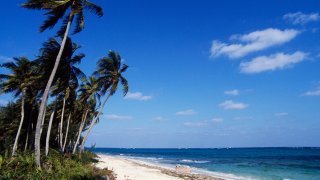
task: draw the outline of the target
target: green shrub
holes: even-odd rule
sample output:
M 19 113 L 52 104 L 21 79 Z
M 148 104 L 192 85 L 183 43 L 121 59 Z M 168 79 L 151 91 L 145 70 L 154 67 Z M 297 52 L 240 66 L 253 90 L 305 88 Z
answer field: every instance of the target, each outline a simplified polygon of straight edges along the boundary
M 24 155 L 19 154 L 12 158 L 5 158 L 0 155 L 0 179 L 64 179 L 101 179 L 102 176 L 110 175 L 113 173 L 110 171 L 105 169 L 103 170 L 95 168 L 92 163 L 98 161 L 95 159 L 96 155 L 90 152 L 84 152 L 81 157 L 69 155 L 63 155 L 58 152 L 54 150 L 50 150 L 50 153 L 48 157 L 43 156 L 42 161 L 42 170 L 38 169 L 34 161 L 34 154 L 28 153 Z

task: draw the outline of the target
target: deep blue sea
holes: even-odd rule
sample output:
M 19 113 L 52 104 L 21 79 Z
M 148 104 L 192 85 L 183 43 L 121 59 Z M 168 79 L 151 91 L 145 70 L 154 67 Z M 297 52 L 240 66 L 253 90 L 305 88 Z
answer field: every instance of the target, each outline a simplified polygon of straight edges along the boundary
M 198 171 L 220 176 L 230 179 L 252 179 L 275 180 L 320 180 L 320 148 L 232 148 L 210 149 L 134 149 L 112 148 L 96 148 L 94 152 L 103 154 L 123 156 L 129 158 L 150 162 L 165 166 L 172 167 L 178 164 L 191 166 Z

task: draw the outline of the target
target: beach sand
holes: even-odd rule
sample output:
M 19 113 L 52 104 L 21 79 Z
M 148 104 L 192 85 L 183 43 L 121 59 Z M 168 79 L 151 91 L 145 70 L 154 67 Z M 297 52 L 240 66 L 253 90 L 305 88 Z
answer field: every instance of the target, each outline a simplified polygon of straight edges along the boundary
M 157 165 L 144 162 L 125 158 L 123 157 L 116 156 L 98 155 L 99 159 L 99 163 L 96 163 L 96 167 L 104 169 L 105 168 L 113 171 L 115 176 L 117 180 L 178 180 L 187 179 L 192 180 L 190 179 L 197 180 L 222 180 L 222 179 L 203 174 L 191 173 L 184 173 L 178 172 L 174 169 L 169 168 L 165 167 L 161 167 Z

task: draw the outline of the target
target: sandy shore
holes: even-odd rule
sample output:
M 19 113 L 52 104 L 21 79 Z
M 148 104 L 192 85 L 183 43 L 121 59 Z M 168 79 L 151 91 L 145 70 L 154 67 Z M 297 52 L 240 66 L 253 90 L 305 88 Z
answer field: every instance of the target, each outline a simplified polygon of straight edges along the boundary
M 199 180 L 223 180 L 220 178 L 214 177 L 207 175 L 203 174 L 191 173 L 182 173 L 178 172 L 173 169 L 162 167 L 152 164 L 140 161 L 125 158 L 116 156 L 99 155 L 99 161 L 96 165 L 96 167 L 101 168 L 106 168 L 113 171 L 115 176 L 117 180 L 178 180 L 187 179 L 192 180 L 190 179 Z

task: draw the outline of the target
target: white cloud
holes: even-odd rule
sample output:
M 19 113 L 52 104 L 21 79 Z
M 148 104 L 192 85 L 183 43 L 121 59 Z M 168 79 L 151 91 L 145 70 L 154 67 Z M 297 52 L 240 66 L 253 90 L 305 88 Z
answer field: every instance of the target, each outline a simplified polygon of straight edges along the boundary
M 151 100 L 152 98 L 152 96 L 148 96 L 144 95 L 140 92 L 132 92 L 134 93 L 128 92 L 126 96 L 125 95 L 124 99 L 129 100 L 137 100 L 144 101 Z
M 208 121 L 208 120 L 193 122 L 186 122 L 185 121 L 184 126 L 193 127 L 204 127 L 213 126 L 211 125 L 223 122 L 224 119 L 222 118 L 212 118 L 212 119 Z
M 284 15 L 283 18 L 283 19 L 288 21 L 289 22 L 293 24 L 306 24 L 306 23 L 318 21 L 320 18 L 319 14 L 317 13 L 315 13 L 305 14 L 301 12 L 297 12 L 295 13 L 289 13 Z
M 11 61 L 14 59 L 6 56 L 4 56 L 0 55 L 0 61 L 5 62 Z
M 189 109 L 187 110 L 176 112 L 176 115 L 186 116 L 191 115 L 197 114 L 196 113 L 193 109 Z
M 0 99 L 0 106 L 6 106 L 9 102 L 6 100 Z
M 243 116 L 239 116 L 232 118 L 235 120 L 250 120 L 254 118 L 250 116 L 245 116 L 241 117 Z
M 273 114 L 278 117 L 284 116 L 288 116 L 289 114 L 286 112 L 282 112 L 278 113 Z
M 208 125 L 207 122 L 185 122 L 184 125 L 190 127 L 203 127 Z
M 251 32 L 252 33 L 241 35 L 233 35 L 229 38 L 240 42 L 232 44 L 225 43 L 215 40 L 213 41 L 211 49 L 211 57 L 213 58 L 218 57 L 222 55 L 225 55 L 233 59 L 242 57 L 250 53 L 260 51 L 268 48 L 274 46 L 283 44 L 295 38 L 299 33 L 299 31 L 294 29 L 288 29 L 282 30 L 273 28 L 269 28 L 263 30 Z
M 222 118 L 213 118 L 211 121 L 214 123 L 219 123 L 224 121 L 224 119 Z
M 158 117 L 154 117 L 153 120 L 156 121 L 166 121 L 167 119 L 161 116 L 156 116 Z
M 239 95 L 240 91 L 239 93 L 239 90 L 235 89 L 233 90 L 227 90 L 224 92 L 226 95 L 230 95 L 235 96 Z
M 133 118 L 130 116 L 125 116 L 113 114 L 109 114 L 111 115 L 105 115 L 104 117 L 109 120 L 130 120 Z
M 228 110 L 231 109 L 236 109 L 238 110 L 247 108 L 250 105 L 238 102 L 235 102 L 231 100 L 228 100 L 218 105 L 224 109 Z
M 284 69 L 289 67 L 304 60 L 306 58 L 307 54 L 303 52 L 299 51 L 296 52 L 292 54 L 289 54 L 279 53 L 268 56 L 260 56 L 255 58 L 248 62 L 242 62 L 240 65 L 240 71 L 243 73 L 251 74 L 280 69 Z
M 304 93 L 303 92 L 303 96 L 320 96 L 320 89 L 316 89 L 318 90 L 308 91 Z

